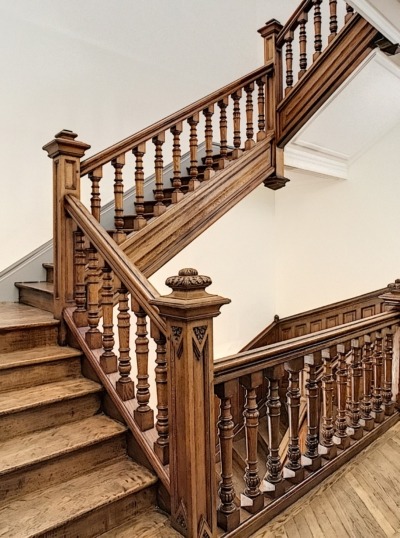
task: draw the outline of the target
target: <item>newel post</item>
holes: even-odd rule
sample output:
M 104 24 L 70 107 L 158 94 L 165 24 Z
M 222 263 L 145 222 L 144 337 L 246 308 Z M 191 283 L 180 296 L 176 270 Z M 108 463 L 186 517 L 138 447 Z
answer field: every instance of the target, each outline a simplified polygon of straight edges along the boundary
M 167 278 L 166 285 L 173 289 L 171 294 L 152 301 L 159 309 L 167 324 L 168 397 L 171 421 L 170 442 L 171 516 L 173 526 L 188 538 L 212 538 L 216 536 L 217 526 L 217 509 L 215 464 L 216 444 L 215 433 L 213 375 L 213 318 L 219 315 L 221 306 L 230 303 L 229 299 L 207 293 L 204 289 L 212 283 L 210 277 L 198 275 L 196 269 L 182 269 L 177 276 Z
M 76 140 L 77 134 L 67 130 L 63 130 L 54 136 L 56 138 L 43 147 L 53 161 L 53 228 L 54 292 L 54 314 L 57 319 L 61 319 L 63 310 L 67 305 L 72 304 L 74 299 L 73 280 L 73 224 L 71 219 L 67 217 L 64 205 L 64 197 L 68 193 L 80 199 L 80 159 L 91 146 Z
M 274 146 L 272 154 L 273 163 L 275 167 L 275 173 L 264 181 L 264 185 L 273 190 L 277 190 L 285 186 L 289 180 L 284 177 L 284 157 L 283 148 L 280 148 L 276 145 L 276 141 L 279 137 L 280 126 L 279 125 L 279 115 L 277 111 L 278 105 L 283 98 L 283 81 L 282 58 L 282 50 L 277 45 L 277 39 L 279 34 L 283 27 L 277 20 L 273 19 L 265 24 L 262 28 L 258 30 L 264 40 L 264 55 L 265 65 L 272 61 L 274 66 L 273 73 L 267 76 L 266 87 L 266 132 L 272 131 L 275 132 L 275 137 Z

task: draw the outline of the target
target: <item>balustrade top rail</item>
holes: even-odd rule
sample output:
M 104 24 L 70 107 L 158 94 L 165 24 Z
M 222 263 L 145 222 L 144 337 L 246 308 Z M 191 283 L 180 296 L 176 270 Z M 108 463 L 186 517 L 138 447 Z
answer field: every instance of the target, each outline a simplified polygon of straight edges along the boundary
M 344 338 L 348 340 L 362 336 L 368 331 L 379 330 L 397 322 L 400 316 L 399 312 L 388 312 L 369 317 L 364 319 L 317 332 L 304 336 L 297 337 L 280 343 L 272 344 L 252 350 L 243 352 L 216 360 L 214 364 L 214 384 L 218 384 L 265 368 L 275 366 L 285 361 L 320 351 L 327 347 L 342 343 Z
M 276 44 L 279 49 L 284 43 L 285 37 L 288 32 L 293 31 L 299 26 L 299 19 L 303 13 L 307 13 L 311 10 L 315 3 L 313 0 L 304 0 L 297 8 L 278 34 Z
M 264 76 L 272 72 L 274 66 L 272 60 L 270 62 L 214 92 L 185 107 L 135 134 L 130 136 L 81 162 L 81 176 L 88 174 L 97 168 L 109 162 L 120 155 L 129 151 L 140 144 L 149 140 L 158 134 L 167 130 L 179 123 L 204 110 L 206 107 L 216 103 L 225 97 L 251 83 L 260 77 Z
M 145 312 L 162 332 L 166 333 L 166 325 L 164 320 L 160 316 L 157 309 L 149 303 L 149 301 L 160 297 L 156 290 L 141 272 L 131 263 L 129 259 L 104 230 L 94 217 L 90 214 L 82 203 L 76 198 L 68 194 L 65 198 L 67 211 L 87 237 L 93 244 L 117 276 L 131 293 L 135 296 Z

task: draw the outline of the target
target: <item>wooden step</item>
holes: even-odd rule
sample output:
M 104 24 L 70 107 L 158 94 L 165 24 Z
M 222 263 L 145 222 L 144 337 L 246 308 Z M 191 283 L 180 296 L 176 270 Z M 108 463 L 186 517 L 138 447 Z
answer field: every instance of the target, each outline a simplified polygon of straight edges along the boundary
M 12 351 L 20 350 L 57 344 L 57 340 L 59 321 L 54 319 L 53 315 L 49 312 L 45 311 L 26 305 L 15 303 L 0 303 L 0 353 L 6 353 Z
M 99 414 L 85 419 L 13 438 L 0 444 L 0 504 L 50 485 L 62 482 L 83 474 L 102 464 L 110 462 L 125 455 L 126 451 L 125 426 L 103 415 Z
M 51 312 L 53 311 L 53 295 L 54 285 L 50 282 L 19 282 L 14 284 L 19 290 L 19 301 L 20 303 L 32 306 Z
M 7 353 L 0 353 L 0 392 L 15 390 L 19 388 L 42 384 L 80 376 L 81 368 L 81 351 L 72 348 L 53 345 L 26 350 L 20 350 Z
M 155 508 L 139 514 L 134 519 L 127 522 L 126 523 L 103 534 L 99 538 L 168 538 L 180 538 L 183 536 L 172 528 L 167 515 L 159 510 Z
M 151 486 L 156 483 L 156 478 L 148 471 L 127 458 L 123 458 L 108 465 L 67 481 L 24 496 L 17 499 L 0 509 L 0 538 L 23 538 L 37 536 L 93 538 L 124 523 L 140 511 L 148 511 L 155 502 L 155 490 Z
M 84 378 L 74 378 L 59 382 L 51 383 L 0 393 L 0 441 L 4 441 L 10 438 L 81 419 L 95 414 L 99 411 L 101 403 L 100 394 L 102 389 L 100 385 Z
M 42 265 L 46 272 L 46 282 L 53 283 L 54 281 L 54 264 L 52 263 L 43 263 Z

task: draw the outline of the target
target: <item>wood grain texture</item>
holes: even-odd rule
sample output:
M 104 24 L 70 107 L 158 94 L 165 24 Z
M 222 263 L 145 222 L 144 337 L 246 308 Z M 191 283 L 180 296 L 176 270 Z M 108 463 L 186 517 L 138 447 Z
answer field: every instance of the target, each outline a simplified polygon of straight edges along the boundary
M 250 537 L 255 538 L 270 538 L 280 536 L 307 538 L 311 537 L 340 538 L 350 537 L 354 538 L 399 536 L 400 530 L 400 486 L 400 467 L 398 460 L 400 445 L 400 424 L 399 422 L 381 437 L 323 483 L 311 491 L 295 504 Z
M 153 509 L 139 514 L 134 519 L 129 521 L 123 525 L 116 528 L 102 535 L 102 538 L 132 538 L 136 537 L 145 538 L 179 538 L 183 536 L 171 527 L 168 516 L 156 509 Z
M 53 311 L 53 296 L 54 284 L 49 282 L 21 282 L 15 284 L 19 291 L 19 301 L 20 303 L 32 306 L 51 312 Z

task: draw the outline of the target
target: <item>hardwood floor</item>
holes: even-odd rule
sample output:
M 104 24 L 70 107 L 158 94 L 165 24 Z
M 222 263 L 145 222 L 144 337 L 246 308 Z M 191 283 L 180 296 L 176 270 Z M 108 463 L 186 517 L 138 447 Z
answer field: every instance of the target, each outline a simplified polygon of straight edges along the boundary
M 252 536 L 252 538 L 343 538 L 348 537 L 357 538 L 400 537 L 400 421 L 370 446 L 326 481 L 315 489 Z

